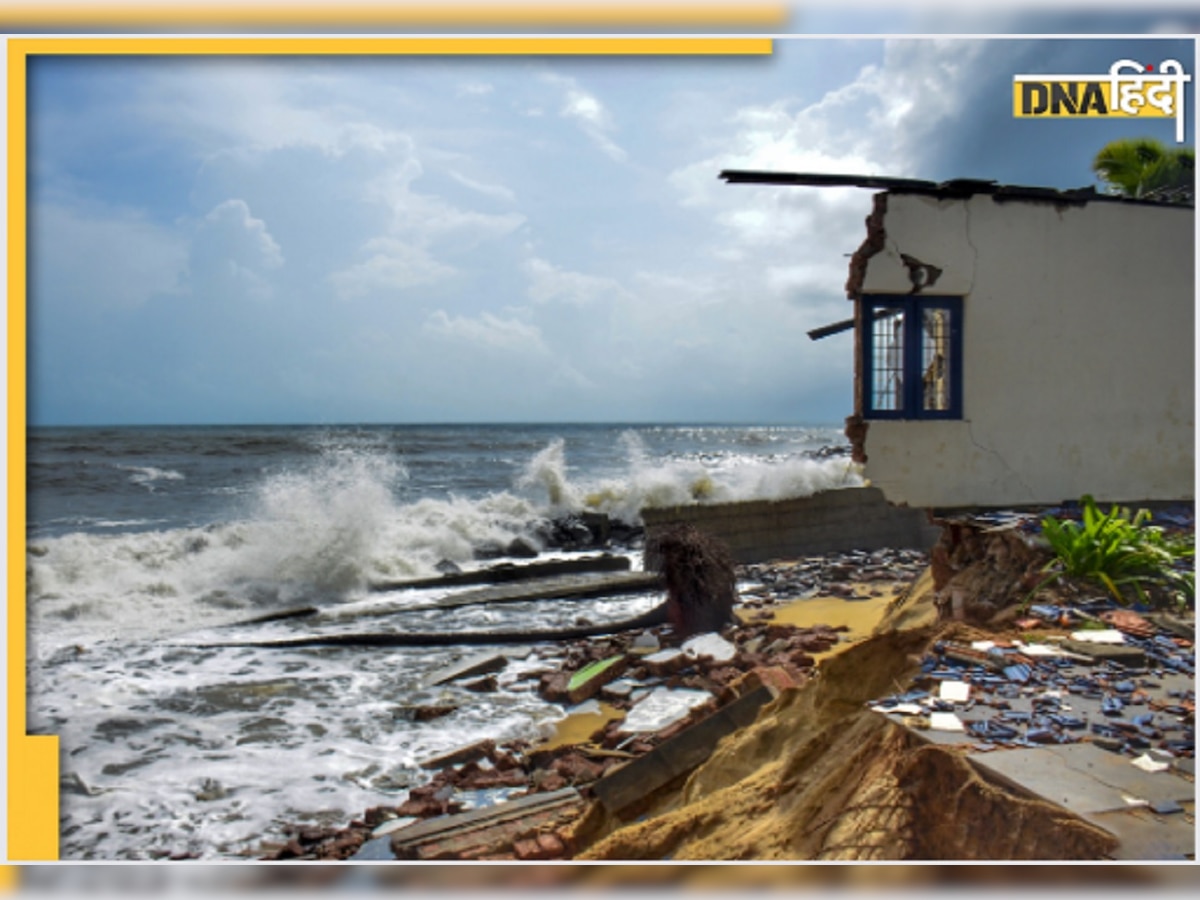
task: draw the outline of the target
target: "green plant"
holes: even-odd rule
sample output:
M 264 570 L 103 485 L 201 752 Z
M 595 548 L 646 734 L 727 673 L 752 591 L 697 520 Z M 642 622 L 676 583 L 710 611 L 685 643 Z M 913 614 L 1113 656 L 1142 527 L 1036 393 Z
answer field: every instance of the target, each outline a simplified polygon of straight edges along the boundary
M 1112 506 L 1107 514 L 1100 510 L 1093 497 L 1086 495 L 1081 499 L 1081 517 L 1079 521 L 1047 517 L 1042 520 L 1042 532 L 1056 556 L 1042 570 L 1049 574 L 1030 594 L 1026 602 L 1047 585 L 1064 577 L 1099 582 L 1120 602 L 1126 602 L 1125 588 L 1131 588 L 1139 600 L 1150 602 L 1146 587 L 1157 586 L 1166 589 L 1180 605 L 1195 602 L 1194 568 L 1184 563 L 1194 557 L 1194 539 L 1166 535 L 1161 528 L 1148 524 L 1151 514 L 1144 508 L 1131 517 L 1128 510 Z
M 1189 147 L 1170 147 L 1153 138 L 1123 138 L 1108 143 L 1098 152 L 1092 163 L 1093 172 L 1106 184 L 1109 192 L 1121 196 L 1139 198 L 1163 195 L 1169 200 L 1173 194 L 1190 197 L 1194 183 L 1195 151 Z

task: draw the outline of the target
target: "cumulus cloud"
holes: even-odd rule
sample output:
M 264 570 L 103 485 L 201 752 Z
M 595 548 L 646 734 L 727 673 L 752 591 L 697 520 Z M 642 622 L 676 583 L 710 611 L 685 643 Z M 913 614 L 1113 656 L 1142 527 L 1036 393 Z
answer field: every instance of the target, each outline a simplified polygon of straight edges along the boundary
M 870 191 L 724 184 L 716 174 L 726 168 L 862 173 L 936 178 L 975 175 L 1028 184 L 1090 176 L 1086 159 L 1057 153 L 1058 127 L 1021 131 L 1003 107 L 1013 74 L 1041 64 L 1062 71 L 1101 71 L 1108 57 L 1063 55 L 1055 41 L 860 41 L 781 44 L 770 65 L 736 60 L 693 66 L 557 61 L 554 71 L 502 61 L 337 60 L 103 61 L 103 65 L 45 63 L 33 102 L 31 265 L 36 311 L 126 308 L 102 319 L 114 341 L 111 356 L 160 367 L 142 380 L 157 387 L 180 364 L 138 352 L 160 331 L 191 345 L 194 360 L 213 360 L 206 397 L 225 397 L 230 360 L 253 359 L 277 382 L 289 365 L 310 373 L 324 406 L 287 408 L 286 415 L 466 418 L 496 415 L 547 418 L 842 416 L 852 400 L 849 337 L 810 343 L 804 331 L 847 317 L 845 255 L 861 244 Z M 77 358 L 65 315 L 43 314 L 34 352 L 44 360 Z M 211 303 L 152 303 L 181 284 L 199 300 L 232 301 L 212 316 Z M 104 376 L 106 369 L 80 364 L 60 383 Z M 287 298 L 289 316 L 247 299 Z M 287 346 L 285 360 L 245 350 L 269 345 Z M 579 175 L 611 158 L 603 180 Z
M 388 293 L 442 280 L 455 274 L 455 269 L 434 259 L 427 250 L 395 238 L 381 237 L 369 241 L 364 248 L 367 258 L 361 262 L 332 274 L 329 279 L 340 299 L 351 300 L 381 292 Z
M 365 196 L 386 207 L 390 217 L 388 229 L 392 235 L 427 244 L 435 239 L 452 238 L 460 245 L 503 237 L 517 230 L 525 221 L 525 216 L 515 212 L 496 214 L 457 206 L 437 194 L 418 192 L 412 185 L 423 173 L 423 168 L 414 155 L 398 166 L 392 166 L 369 181 Z
M 245 200 L 233 198 L 219 204 L 207 214 L 196 229 L 189 259 L 189 279 L 194 289 L 204 293 L 215 292 L 232 299 L 241 297 L 264 298 L 270 295 L 271 287 L 267 276 L 270 271 L 280 268 L 284 262 L 282 251 L 268 230 L 265 222 L 253 216 Z
M 720 251 L 730 262 L 745 263 L 757 250 L 777 254 L 785 247 L 817 264 L 851 250 L 860 242 L 867 200 L 861 189 L 726 185 L 714 176 L 723 169 L 735 169 L 918 177 L 940 130 L 962 115 L 969 85 L 985 44 L 977 41 L 896 41 L 885 42 L 881 61 L 863 66 L 851 81 L 831 89 L 810 103 L 787 96 L 738 108 L 721 123 L 728 136 L 721 151 L 677 168 L 668 177 L 683 207 L 708 212 L 729 240 Z

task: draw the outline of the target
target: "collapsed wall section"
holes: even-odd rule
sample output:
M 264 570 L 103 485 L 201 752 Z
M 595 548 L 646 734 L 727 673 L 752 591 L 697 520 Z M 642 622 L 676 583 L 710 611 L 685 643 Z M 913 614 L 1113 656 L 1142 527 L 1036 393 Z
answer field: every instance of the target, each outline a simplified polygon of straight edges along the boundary
M 827 553 L 888 548 L 930 550 L 941 532 L 929 523 L 923 510 L 892 506 L 876 487 L 856 487 L 824 491 L 808 497 L 774 501 L 754 501 L 718 504 L 700 504 L 662 508 L 648 508 L 641 511 L 648 545 L 653 537 L 677 525 L 690 525 L 724 542 L 738 564 Z

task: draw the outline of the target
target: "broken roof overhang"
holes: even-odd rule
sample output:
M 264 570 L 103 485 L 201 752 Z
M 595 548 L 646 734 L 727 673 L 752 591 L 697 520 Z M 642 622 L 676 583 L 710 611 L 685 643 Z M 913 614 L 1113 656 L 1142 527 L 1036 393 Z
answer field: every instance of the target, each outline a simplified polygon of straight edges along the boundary
M 1001 185 L 992 180 L 970 179 L 956 179 L 940 182 L 919 179 L 882 176 L 825 173 L 797 173 L 747 170 L 722 170 L 718 176 L 729 184 L 755 184 L 821 187 L 858 187 L 876 189 L 898 194 L 919 194 L 948 199 L 970 197 L 979 194 L 989 195 L 999 202 L 1007 200 L 1040 200 L 1059 204 L 1080 205 L 1095 201 L 1145 204 L 1159 206 L 1192 208 L 1193 196 L 1154 198 L 1130 198 L 1098 192 L 1093 186 L 1066 190 L 1033 186 Z
M 810 340 L 816 341 L 854 328 L 855 322 L 854 317 L 808 331 L 807 334 Z
M 806 333 L 810 339 L 814 341 L 853 329 L 855 325 L 855 318 L 850 318 L 811 330 Z M 892 309 L 882 309 L 875 312 L 873 321 L 893 317 L 898 314 L 898 310 Z

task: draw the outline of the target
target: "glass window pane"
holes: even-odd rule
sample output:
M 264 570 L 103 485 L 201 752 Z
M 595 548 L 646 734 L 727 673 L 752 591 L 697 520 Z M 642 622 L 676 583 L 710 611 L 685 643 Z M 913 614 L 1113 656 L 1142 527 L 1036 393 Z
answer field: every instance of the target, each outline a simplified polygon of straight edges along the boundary
M 893 308 L 873 309 L 872 336 L 873 358 L 871 362 L 872 383 L 871 387 L 872 409 L 879 411 L 903 411 L 904 322 L 905 318 L 904 308 Z
M 922 313 L 922 342 L 921 355 L 922 377 L 922 409 L 932 411 L 945 411 L 950 409 L 952 399 L 950 395 L 950 372 L 953 362 L 950 358 L 950 310 L 943 308 L 925 308 Z

